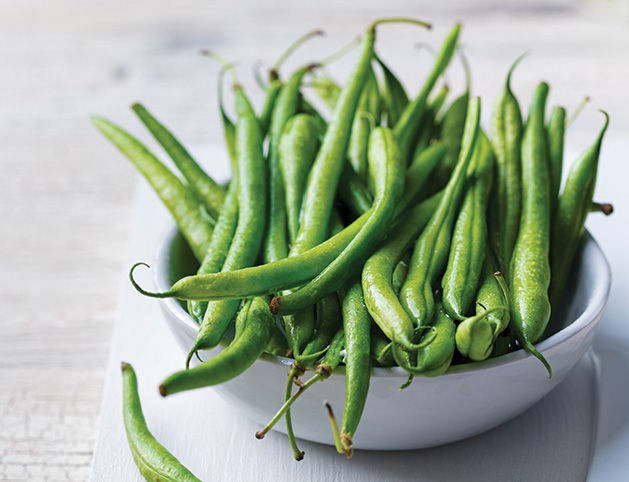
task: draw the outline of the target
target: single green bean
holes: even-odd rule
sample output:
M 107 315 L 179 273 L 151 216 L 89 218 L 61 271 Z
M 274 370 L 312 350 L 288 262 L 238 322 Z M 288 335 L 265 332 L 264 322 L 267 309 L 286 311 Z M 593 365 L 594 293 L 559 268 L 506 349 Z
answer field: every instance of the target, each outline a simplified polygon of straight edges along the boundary
M 356 281 L 346 288 L 341 289 L 340 296 L 342 300 L 343 322 L 343 327 L 345 334 L 345 347 L 346 351 L 345 362 L 345 398 L 344 409 L 341 427 L 341 444 L 345 453 L 348 458 L 352 456 L 354 448 L 352 439 L 360 422 L 367 399 L 371 374 L 370 345 L 372 319 L 365 305 L 360 281 Z
M 559 198 L 556 218 L 552 234 L 552 242 L 550 254 L 551 270 L 550 298 L 552 306 L 556 306 L 559 301 L 569 275 L 573 260 L 584 229 L 585 220 L 589 212 L 595 187 L 602 140 L 609 123 L 609 116 L 604 112 L 605 122 L 595 142 L 575 161 L 570 170 L 563 192 Z
M 394 128 L 409 103 L 409 99 L 402 83 L 382 60 L 378 55 L 374 55 L 376 60 L 382 69 L 384 82 L 383 88 L 383 109 L 386 114 L 387 127 Z
M 492 113 L 491 126 L 491 136 L 497 163 L 496 176 L 494 184 L 494 193 L 490 211 L 490 239 L 498 259 L 500 270 L 509 276 L 510 262 L 518 234 L 522 204 L 522 163 L 521 158 L 523 127 L 521 114 L 518 102 L 510 87 L 511 77 L 515 68 L 525 56 L 521 56 L 513 64 L 509 70 L 503 91 L 497 99 Z
M 288 220 L 289 236 L 291 243 L 295 240 L 299 227 L 299 220 L 302 204 L 303 195 L 309 172 L 319 147 L 319 125 L 313 117 L 307 114 L 297 114 L 287 122 L 278 147 L 279 162 L 285 189 L 286 203 L 286 211 Z
M 549 88 L 547 84 L 541 82 L 534 95 L 522 140 L 522 213 L 518 235 L 515 245 L 511 262 L 511 300 L 512 314 L 510 327 L 523 348 L 538 358 L 548 370 L 549 378 L 552 377 L 552 369 L 546 360 L 533 344 L 541 338 L 550 319 L 551 309 L 548 294 L 550 279 L 549 251 L 550 237 L 550 187 L 547 137 L 544 126 L 546 101 Z
M 136 290 L 144 295 L 156 298 L 177 298 L 183 300 L 202 300 L 239 299 L 270 294 L 298 286 L 312 279 L 336 258 L 352 240 L 369 218 L 370 211 L 357 219 L 339 233 L 317 246 L 301 254 L 271 263 L 233 271 L 224 271 L 214 274 L 189 276 L 178 280 L 167 292 L 155 293 L 142 289 L 133 278 L 133 271 L 139 266 L 146 263 L 136 263 L 132 268 L 130 274 L 131 281 Z
M 200 479 L 196 477 L 185 467 L 165 448 L 154 438 L 148 428 L 144 417 L 138 392 L 137 378 L 133 368 L 130 364 L 122 362 L 123 393 L 123 416 L 125 429 L 128 441 L 134 461 L 140 473 L 147 481 L 156 482 L 160 481 L 167 482 L 200 482 Z
M 548 138 L 550 169 L 550 183 L 551 219 L 554 225 L 562 175 L 564 143 L 566 124 L 566 111 L 564 107 L 557 106 L 552 109 L 546 129 Z

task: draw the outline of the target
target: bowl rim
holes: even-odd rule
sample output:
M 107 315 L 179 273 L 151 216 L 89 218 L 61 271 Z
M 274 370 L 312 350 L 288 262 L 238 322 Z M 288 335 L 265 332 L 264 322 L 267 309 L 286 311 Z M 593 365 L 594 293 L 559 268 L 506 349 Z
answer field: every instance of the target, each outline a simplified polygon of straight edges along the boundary
M 581 249 L 592 249 L 598 259 L 595 265 L 601 276 L 593 290 L 592 296 L 583 312 L 569 325 L 536 344 L 537 349 L 542 353 L 555 347 L 573 337 L 599 318 L 607 303 L 611 288 L 611 269 L 608 261 L 598 242 L 594 238 L 589 231 L 584 230 L 584 238 L 581 242 Z M 153 259 L 153 281 L 158 292 L 170 289 L 169 272 L 166 268 L 170 257 L 170 249 L 174 239 L 179 231 L 175 222 L 171 220 L 159 236 Z M 533 355 L 524 350 L 518 350 L 498 357 L 476 362 L 469 362 L 451 366 L 445 373 L 439 375 L 439 379 L 446 377 L 471 373 L 481 370 L 485 371 L 509 365 L 526 358 L 533 358 Z M 194 331 L 198 331 L 199 326 L 182 306 L 176 298 L 161 298 L 160 300 L 176 317 L 179 322 Z M 381 377 L 406 379 L 409 374 L 400 367 L 372 367 L 372 377 Z M 263 353 L 258 360 L 277 365 L 289 366 L 295 361 L 291 358 Z M 340 375 L 344 373 L 344 366 L 339 366 L 332 375 Z

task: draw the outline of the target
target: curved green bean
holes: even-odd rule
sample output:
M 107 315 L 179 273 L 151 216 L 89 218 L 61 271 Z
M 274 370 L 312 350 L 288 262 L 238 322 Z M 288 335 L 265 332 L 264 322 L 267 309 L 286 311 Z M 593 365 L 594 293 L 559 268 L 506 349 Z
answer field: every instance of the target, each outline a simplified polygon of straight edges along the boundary
M 200 479 L 196 477 L 185 467 L 165 448 L 153 437 L 148 428 L 143 414 L 138 392 L 137 379 L 135 372 L 130 364 L 122 362 L 123 393 L 123 419 L 128 442 L 135 463 L 140 473 L 147 481 L 156 482 L 200 482 Z

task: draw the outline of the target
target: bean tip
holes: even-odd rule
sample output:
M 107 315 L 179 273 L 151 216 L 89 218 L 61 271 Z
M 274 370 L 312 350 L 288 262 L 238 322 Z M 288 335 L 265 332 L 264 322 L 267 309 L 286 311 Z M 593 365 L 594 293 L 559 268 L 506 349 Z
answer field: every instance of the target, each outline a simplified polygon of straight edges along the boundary
M 271 313 L 276 314 L 279 312 L 281 303 L 281 297 L 277 296 L 274 296 L 271 300 L 269 304 L 269 309 Z
M 167 389 L 162 383 L 159 387 L 159 392 L 162 397 L 166 397 L 168 395 L 167 390 Z

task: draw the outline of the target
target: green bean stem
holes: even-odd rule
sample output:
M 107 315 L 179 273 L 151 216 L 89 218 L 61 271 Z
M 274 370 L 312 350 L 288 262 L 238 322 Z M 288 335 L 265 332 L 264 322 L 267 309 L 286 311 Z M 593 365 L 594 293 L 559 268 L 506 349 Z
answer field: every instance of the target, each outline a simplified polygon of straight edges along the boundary
M 345 359 L 345 400 L 340 434 L 342 449 L 349 459 L 353 453 L 353 443 L 352 439 L 358 427 L 368 395 L 371 372 L 370 347 L 371 327 L 372 322 L 371 317 L 365 305 L 361 283 L 358 281 L 341 290 L 340 295 L 342 300 L 343 322 L 346 354 Z

